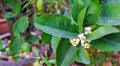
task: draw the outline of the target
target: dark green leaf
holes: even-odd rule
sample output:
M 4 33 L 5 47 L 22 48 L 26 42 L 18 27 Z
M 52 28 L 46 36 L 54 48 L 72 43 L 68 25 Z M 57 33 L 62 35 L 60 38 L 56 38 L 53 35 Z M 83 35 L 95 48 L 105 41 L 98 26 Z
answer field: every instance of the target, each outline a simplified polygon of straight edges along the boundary
M 57 48 L 61 38 L 59 37 L 53 36 L 51 40 L 52 47 L 53 51 L 56 51 Z
M 66 17 L 62 15 L 56 14 L 53 14 L 49 15 L 43 15 L 40 17 L 34 20 L 35 24 L 34 24 L 36 28 L 37 28 L 43 31 L 44 32 L 49 34 L 52 35 L 56 36 L 61 37 L 67 38 L 76 37 L 77 33 L 77 26 L 75 24 L 71 24 L 71 20 Z
M 83 24 L 86 12 L 87 8 L 87 6 L 82 9 L 84 10 L 81 10 L 77 18 L 78 30 L 79 33 L 83 33 L 82 32 L 83 27 L 82 29 L 83 25 Z
M 44 44 L 50 44 L 51 43 L 52 35 L 47 34 L 43 32 L 41 35 L 43 45 Z
M 14 36 L 19 35 L 19 34 L 24 32 L 27 28 L 29 24 L 28 18 L 26 17 L 21 17 L 21 18 L 17 20 L 13 26 L 12 30 L 14 35 Z
M 74 58 L 77 48 L 71 45 L 68 39 L 61 39 L 60 43 L 57 48 L 57 54 L 56 58 L 57 62 L 57 66 L 69 66 L 72 62 Z
M 21 47 L 23 43 L 23 42 L 22 38 L 17 36 L 18 37 L 14 37 L 11 41 L 9 45 L 10 56 L 11 55 L 13 56 L 19 54 Z
M 120 51 L 120 33 L 115 33 L 117 34 L 111 34 L 99 39 L 95 40 L 91 42 L 91 45 L 97 49 L 99 49 L 105 51 Z
M 87 40 L 90 40 L 91 41 L 102 37 L 109 34 L 114 33 L 120 32 L 119 29 L 115 28 L 116 27 L 106 26 L 102 26 L 92 32 L 91 34 L 87 35 Z
M 77 62 L 80 62 L 86 64 L 90 64 L 90 58 L 89 53 L 86 51 L 87 50 L 82 47 L 80 47 L 77 53 Z
M 26 38 L 26 41 L 34 44 L 35 43 L 39 42 L 39 38 L 36 36 L 32 35 L 28 35 Z

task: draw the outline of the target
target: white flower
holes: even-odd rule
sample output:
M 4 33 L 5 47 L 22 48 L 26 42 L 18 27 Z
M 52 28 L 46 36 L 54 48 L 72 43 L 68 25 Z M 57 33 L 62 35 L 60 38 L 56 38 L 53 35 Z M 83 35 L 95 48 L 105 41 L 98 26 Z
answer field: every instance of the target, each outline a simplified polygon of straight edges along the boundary
M 80 40 L 79 38 L 70 38 L 70 42 L 73 46 L 77 46 L 79 44 Z
M 83 32 L 82 34 L 78 34 L 78 36 L 80 39 L 81 40 L 85 40 L 86 38 Z
M 85 27 L 85 31 L 89 32 L 93 29 L 91 27 Z

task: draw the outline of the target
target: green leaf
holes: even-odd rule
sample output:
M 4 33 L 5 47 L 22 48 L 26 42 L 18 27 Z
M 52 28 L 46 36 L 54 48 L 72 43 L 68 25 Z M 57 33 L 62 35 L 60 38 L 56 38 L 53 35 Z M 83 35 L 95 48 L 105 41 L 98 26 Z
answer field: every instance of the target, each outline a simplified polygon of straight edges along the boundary
M 69 2 L 73 5 L 75 2 L 75 0 L 69 0 Z
M 41 11 L 42 10 L 43 0 L 37 0 L 37 6 L 36 4 L 38 11 Z
M 92 41 L 91 44 L 94 48 L 99 49 L 105 51 L 120 51 L 120 33 L 114 33 L 116 34 L 111 34 L 99 39 Z
M 51 40 L 52 47 L 53 51 L 56 51 L 61 38 L 59 37 L 53 36 Z
M 1 38 L 0 40 L 0 50 L 4 49 L 3 48 L 3 44 Z
M 74 58 L 77 48 L 71 45 L 68 39 L 61 39 L 60 43 L 57 48 L 57 53 L 56 51 L 57 55 L 56 53 L 57 66 L 69 66 L 72 62 Z
M 78 32 L 77 31 L 77 26 L 75 24 L 71 24 L 71 20 L 66 17 L 62 15 L 56 14 L 53 14 L 49 15 L 43 15 L 40 17 L 35 19 L 34 21 L 35 23 L 34 24 L 36 28 L 42 30 L 42 31 L 51 35 L 54 35 L 55 36 L 67 38 L 76 37 Z
M 19 14 L 21 11 L 21 6 L 20 2 L 15 2 L 15 1 L 11 3 L 12 9 L 15 14 Z
M 41 55 L 43 63 L 44 63 L 48 66 L 52 66 L 48 60 Z
M 23 43 L 21 47 L 21 51 L 24 52 L 28 52 L 32 51 L 32 46 L 31 45 L 27 43 Z
M 51 43 L 52 35 L 47 34 L 43 32 L 41 35 L 43 45 L 44 44 L 50 44 Z
M 86 51 L 87 50 L 82 47 L 81 46 L 77 52 L 77 58 L 76 58 L 78 63 L 79 62 L 86 64 L 90 64 L 90 58 L 89 53 Z
M 80 12 L 77 18 L 78 30 L 79 33 L 81 33 L 83 28 L 82 29 L 83 25 L 83 24 L 86 12 L 87 8 L 87 6 L 83 8 Z
M 104 3 L 106 4 L 102 5 L 101 9 L 102 7 L 101 12 L 101 17 L 98 22 L 97 24 L 100 25 L 112 25 L 116 26 L 120 25 L 120 7 L 119 9 L 120 5 L 120 2 L 107 2 L 109 3 Z
M 32 35 L 28 35 L 26 38 L 26 41 L 32 43 L 33 44 L 39 42 L 39 38 L 36 36 Z
M 12 39 L 9 45 L 9 49 L 10 55 L 14 56 L 18 54 L 19 54 L 21 47 L 23 43 L 23 39 L 20 37 L 17 36 L 13 38 Z
M 77 23 L 77 18 L 81 10 L 86 6 L 90 5 L 90 0 L 84 0 L 86 1 L 82 0 L 76 0 L 74 4 L 72 10 L 72 14 L 73 18 Z
M 14 35 L 14 36 L 19 35 L 19 34 L 24 32 L 27 28 L 29 24 L 29 21 L 27 17 L 22 17 L 18 19 L 13 26 L 12 30 Z
M 102 26 L 92 32 L 91 34 L 87 35 L 87 40 L 90 40 L 91 41 L 102 37 L 109 34 L 114 33 L 120 32 L 119 29 L 116 28 L 111 26 Z
M 88 6 L 88 10 L 86 14 L 85 23 L 85 24 L 89 25 L 93 24 L 97 24 L 95 23 L 97 22 L 100 15 L 100 11 L 101 11 L 100 7 L 99 0 L 91 0 L 91 4 Z
M 3 16 L 7 19 L 12 19 L 14 16 L 14 14 L 10 12 L 7 13 Z

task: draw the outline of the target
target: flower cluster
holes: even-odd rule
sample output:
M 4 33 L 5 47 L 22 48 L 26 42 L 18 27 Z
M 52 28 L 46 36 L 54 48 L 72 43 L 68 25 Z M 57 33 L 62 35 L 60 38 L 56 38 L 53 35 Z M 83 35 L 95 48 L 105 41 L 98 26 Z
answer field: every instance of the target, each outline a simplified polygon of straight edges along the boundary
M 90 46 L 90 41 L 86 40 L 86 36 L 84 36 L 93 32 L 91 30 L 93 29 L 90 27 L 85 27 L 85 29 L 84 33 L 78 34 L 78 37 L 76 38 L 70 38 L 70 42 L 73 46 L 77 46 L 79 43 L 80 41 L 81 45 L 82 46 L 85 48 L 89 48 Z

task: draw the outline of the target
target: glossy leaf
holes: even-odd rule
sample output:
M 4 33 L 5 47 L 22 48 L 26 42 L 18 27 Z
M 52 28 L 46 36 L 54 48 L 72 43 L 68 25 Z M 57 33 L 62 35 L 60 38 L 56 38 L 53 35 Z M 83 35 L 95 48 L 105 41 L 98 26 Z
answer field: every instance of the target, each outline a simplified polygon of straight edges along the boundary
M 117 34 L 111 34 L 99 39 L 95 40 L 91 42 L 91 45 L 97 49 L 99 49 L 105 51 L 120 51 L 120 33 L 115 33 Z
M 73 60 L 76 52 L 77 48 L 71 45 L 68 39 L 61 39 L 60 43 L 57 48 L 57 54 L 56 58 L 57 62 L 57 66 L 69 66 Z
M 101 17 L 98 22 L 97 24 L 100 25 L 112 25 L 116 26 L 120 25 L 120 8 L 116 8 L 119 7 L 120 7 L 120 2 L 109 2 L 105 4 L 102 6 L 101 15 Z
M 120 32 L 120 30 L 114 27 L 108 26 L 102 26 L 92 32 L 91 34 L 87 35 L 87 40 L 90 40 L 91 41 L 102 37 L 109 34 Z
M 83 8 L 80 12 L 77 18 L 78 30 L 79 33 L 83 33 L 82 32 L 83 27 L 82 29 L 83 25 L 83 24 L 86 12 L 87 8 L 87 6 Z
M 89 53 L 86 51 L 87 50 L 82 47 L 81 46 L 77 52 L 77 62 L 80 62 L 86 64 L 90 64 L 90 58 Z
M 36 28 L 42 30 L 42 31 L 51 35 L 54 35 L 55 36 L 67 38 L 76 37 L 77 33 L 77 26 L 75 24 L 71 24 L 71 20 L 66 17 L 62 15 L 54 14 L 50 14 L 52 15 L 43 15 L 40 17 L 35 19 L 34 21 L 35 23 L 34 24 Z
M 34 44 L 35 43 L 39 42 L 39 38 L 36 36 L 32 35 L 28 35 L 26 38 L 26 41 Z
M 14 36 L 19 35 L 19 34 L 24 32 L 27 28 L 29 24 L 28 18 L 26 17 L 22 17 L 18 19 L 13 26 L 12 30 L 14 35 Z
M 53 36 L 51 40 L 52 47 L 53 51 L 56 51 L 61 38 L 59 37 Z
M 19 54 L 21 47 L 23 43 L 23 42 L 22 38 L 17 36 L 18 37 L 14 37 L 11 41 L 9 45 L 9 49 L 10 55 L 14 56 L 15 55 Z

